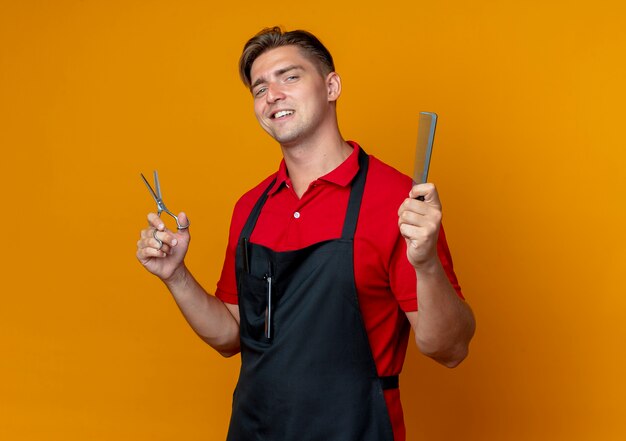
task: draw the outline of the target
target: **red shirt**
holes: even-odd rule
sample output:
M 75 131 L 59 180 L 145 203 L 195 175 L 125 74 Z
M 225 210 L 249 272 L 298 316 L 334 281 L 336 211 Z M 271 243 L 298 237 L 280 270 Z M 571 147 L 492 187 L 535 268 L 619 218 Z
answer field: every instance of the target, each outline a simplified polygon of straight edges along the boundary
M 416 274 L 406 256 L 406 243 L 398 228 L 398 208 L 407 196 L 412 185 L 412 179 L 370 155 L 369 167 L 354 242 L 354 265 L 355 279 L 361 311 L 379 376 L 399 375 L 404 361 L 410 328 L 405 312 L 417 311 Z M 254 243 L 265 246 L 279 252 L 300 249 L 321 241 L 340 238 L 352 182 L 358 170 L 358 144 L 350 142 L 354 149 L 351 155 L 333 171 L 312 182 L 300 199 L 293 190 L 284 161 L 280 165 L 279 170 L 241 197 L 235 207 L 231 223 L 229 241 L 221 276 L 217 286 L 216 296 L 226 303 L 238 304 L 235 274 L 235 256 L 237 243 L 242 229 L 256 201 L 276 176 L 276 182 L 269 194 L 250 239 Z M 396 441 L 405 439 L 405 430 L 398 388 L 384 391 Z M 463 298 L 453 268 L 443 229 L 441 227 L 438 243 L 438 254 L 449 279 L 459 296 Z

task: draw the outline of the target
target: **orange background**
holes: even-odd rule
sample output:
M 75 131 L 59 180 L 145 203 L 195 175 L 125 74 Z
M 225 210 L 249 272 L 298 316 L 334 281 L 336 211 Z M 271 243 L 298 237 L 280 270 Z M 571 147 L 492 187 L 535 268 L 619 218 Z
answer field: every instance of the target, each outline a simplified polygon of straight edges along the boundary
M 400 170 L 411 173 L 419 110 L 436 111 L 440 117 L 431 176 L 442 194 L 446 227 L 460 282 L 477 316 L 478 328 L 468 361 L 451 372 L 410 350 L 401 383 L 410 440 L 626 440 L 625 410 L 626 326 L 623 274 L 626 266 L 625 147 L 626 12 L 622 1 L 428 2 L 320 2 L 298 3 L 179 1 L 4 1 L 0 2 L 0 98 L 1 192 L 3 196 L 2 303 L 0 310 L 0 439 L 12 440 L 223 440 L 239 359 L 223 360 L 192 334 L 162 284 L 142 270 L 134 257 L 135 243 L 147 212 L 155 208 L 138 174 L 159 170 L 167 205 L 191 215 L 193 242 L 187 264 L 211 292 L 219 276 L 232 206 L 240 194 L 277 168 L 280 155 L 277 145 L 256 126 L 250 96 L 238 80 L 236 63 L 244 41 L 261 27 L 276 24 L 315 31 L 333 52 L 345 89 L 338 108 L 342 133 Z

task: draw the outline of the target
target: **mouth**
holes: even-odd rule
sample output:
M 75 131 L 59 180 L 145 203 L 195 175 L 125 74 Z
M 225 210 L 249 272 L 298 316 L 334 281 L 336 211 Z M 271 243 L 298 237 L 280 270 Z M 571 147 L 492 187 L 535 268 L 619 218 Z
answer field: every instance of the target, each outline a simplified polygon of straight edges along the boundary
M 292 110 L 281 110 L 271 114 L 271 119 L 279 119 L 284 118 L 293 114 L 295 112 Z

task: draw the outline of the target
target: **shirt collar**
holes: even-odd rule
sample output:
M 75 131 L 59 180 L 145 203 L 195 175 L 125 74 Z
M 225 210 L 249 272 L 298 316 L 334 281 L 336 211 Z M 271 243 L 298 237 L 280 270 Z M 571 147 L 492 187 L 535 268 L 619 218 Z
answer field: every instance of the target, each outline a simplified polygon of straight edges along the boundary
M 325 175 L 319 178 L 318 179 L 344 187 L 350 185 L 359 170 L 359 164 L 358 160 L 360 147 L 355 141 L 348 141 L 348 143 L 353 149 L 352 153 L 337 167 Z M 274 194 L 285 185 L 290 182 L 284 158 L 280 164 L 276 177 L 276 182 L 270 190 L 268 194 L 270 196 Z

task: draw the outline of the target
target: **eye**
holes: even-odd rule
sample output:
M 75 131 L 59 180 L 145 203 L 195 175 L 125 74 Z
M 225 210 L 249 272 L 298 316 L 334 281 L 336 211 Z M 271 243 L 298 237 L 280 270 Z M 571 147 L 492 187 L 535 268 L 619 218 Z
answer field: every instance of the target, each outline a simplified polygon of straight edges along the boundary
M 261 87 L 257 89 L 254 91 L 254 95 L 255 97 L 259 97 L 263 95 L 266 92 L 267 88 L 268 87 Z
M 288 82 L 294 81 L 298 79 L 299 77 L 296 75 L 291 75 L 287 77 L 286 80 Z

